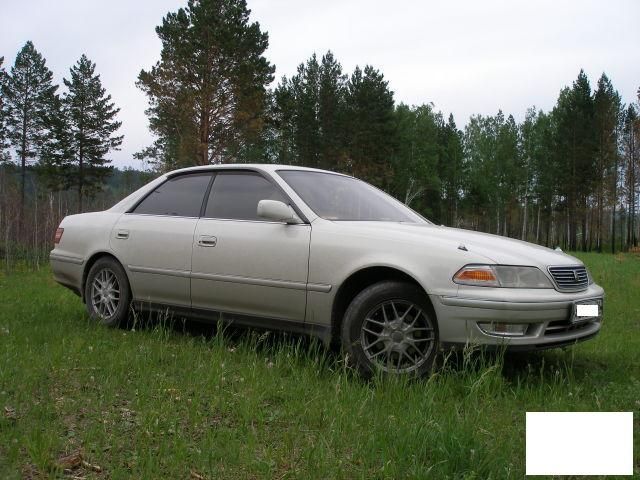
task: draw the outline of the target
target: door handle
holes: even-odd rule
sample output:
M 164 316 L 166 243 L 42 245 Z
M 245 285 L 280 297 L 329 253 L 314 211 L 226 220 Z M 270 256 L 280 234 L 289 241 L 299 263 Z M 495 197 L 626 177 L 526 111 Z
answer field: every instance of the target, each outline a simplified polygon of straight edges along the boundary
M 202 247 L 215 247 L 217 243 L 217 238 L 214 236 L 206 236 L 204 235 L 199 237 L 198 241 L 198 245 Z
M 122 230 L 122 229 L 117 231 L 116 236 L 117 239 L 127 239 L 129 236 L 129 230 Z

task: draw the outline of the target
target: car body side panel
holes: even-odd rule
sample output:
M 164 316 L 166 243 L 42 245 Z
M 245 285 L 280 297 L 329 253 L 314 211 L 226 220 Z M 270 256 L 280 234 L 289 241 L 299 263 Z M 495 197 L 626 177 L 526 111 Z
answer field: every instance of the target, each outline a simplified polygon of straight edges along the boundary
M 191 285 L 193 307 L 250 315 L 260 315 L 287 320 L 304 321 L 305 315 L 309 249 L 311 226 L 304 224 L 293 225 L 271 222 L 209 219 L 203 218 L 199 221 L 193 245 L 193 263 Z M 215 245 L 204 246 L 200 244 L 201 237 L 215 242 Z
M 65 230 L 59 244 L 55 245 L 50 254 L 50 259 L 55 280 L 81 294 L 82 286 L 82 278 L 86 263 L 96 252 L 112 253 L 109 244 L 109 233 L 121 214 L 116 212 L 105 211 L 71 215 L 64 218 L 60 225 Z
M 310 261 L 309 282 L 338 286 L 350 275 L 364 268 L 375 266 L 387 266 L 402 271 L 415 279 L 428 293 L 454 295 L 459 287 L 450 280 L 460 266 L 477 260 L 478 256 L 458 249 L 449 243 L 427 245 L 417 237 L 395 238 L 392 225 L 386 234 L 378 232 L 373 236 L 365 229 L 359 229 L 355 222 L 345 224 L 318 219 L 313 224 Z M 425 226 L 424 235 L 428 235 L 430 226 Z M 442 258 L 447 258 L 448 262 L 443 262 Z
M 360 231 L 356 226 L 318 219 L 313 224 L 309 265 L 309 283 L 330 285 L 332 289 L 328 293 L 313 291 L 308 292 L 307 321 L 322 324 L 330 324 L 333 302 L 340 285 L 354 273 L 369 267 L 389 267 L 400 271 L 410 276 L 427 292 L 442 295 L 455 295 L 459 287 L 450 280 L 460 266 L 473 261 L 478 257 L 446 244 L 427 248 L 410 238 L 405 241 L 393 240 L 391 230 L 387 234 L 367 235 L 367 231 Z M 449 262 L 441 262 L 444 257 L 451 258 Z
M 190 306 L 190 278 L 192 245 L 197 218 L 187 217 L 132 214 L 123 214 L 110 233 L 110 244 L 112 250 L 128 272 L 134 300 L 145 302 L 157 302 L 181 306 Z

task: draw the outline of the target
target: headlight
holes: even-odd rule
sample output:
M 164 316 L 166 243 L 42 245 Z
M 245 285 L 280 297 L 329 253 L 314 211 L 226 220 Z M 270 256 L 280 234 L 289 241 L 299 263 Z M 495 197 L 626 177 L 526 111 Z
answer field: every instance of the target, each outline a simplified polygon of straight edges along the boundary
M 549 279 L 537 267 L 523 266 L 481 265 L 467 265 L 461 269 L 454 275 L 453 280 L 456 284 L 477 286 L 511 288 L 546 288 L 550 289 L 554 288 Z

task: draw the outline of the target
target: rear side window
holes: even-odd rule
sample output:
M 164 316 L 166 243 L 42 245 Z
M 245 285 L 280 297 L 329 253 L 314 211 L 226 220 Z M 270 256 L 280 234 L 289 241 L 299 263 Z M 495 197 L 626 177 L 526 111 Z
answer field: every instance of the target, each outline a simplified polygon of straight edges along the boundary
M 275 200 L 289 203 L 282 193 L 269 181 L 259 174 L 248 172 L 224 172 L 216 175 L 205 211 L 205 217 L 212 218 L 247 220 L 262 220 L 257 214 L 257 206 L 259 201 L 264 199 Z
M 211 178 L 211 174 L 192 174 L 188 175 L 183 175 L 166 181 L 149 194 L 135 209 L 132 213 L 142 214 L 163 215 L 193 217 L 199 217 L 201 208 L 207 188 Z

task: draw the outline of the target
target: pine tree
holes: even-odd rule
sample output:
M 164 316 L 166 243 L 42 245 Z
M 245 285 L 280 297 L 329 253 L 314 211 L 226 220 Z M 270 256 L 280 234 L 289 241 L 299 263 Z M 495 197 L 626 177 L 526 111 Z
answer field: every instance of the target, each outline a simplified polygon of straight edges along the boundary
M 267 146 L 265 154 L 268 161 L 275 163 L 289 164 L 292 165 L 298 163 L 297 152 L 295 138 L 295 115 L 296 101 L 289 80 L 284 76 L 280 83 L 274 90 L 269 92 L 269 108 L 267 118 L 267 127 L 265 130 L 266 144 Z
M 347 110 L 348 160 L 347 171 L 380 187 L 389 186 L 392 182 L 391 175 L 391 159 L 395 143 L 394 112 L 394 104 L 393 93 L 389 88 L 383 74 L 368 64 L 363 71 L 357 66 L 349 80 L 347 88 Z
M 572 130 L 575 116 L 573 109 L 571 91 L 568 87 L 564 87 L 560 92 L 555 106 L 552 111 L 552 115 L 554 127 L 554 155 L 557 168 L 558 182 L 559 212 L 562 217 L 562 223 L 566 225 L 558 235 L 559 239 L 564 248 L 575 250 L 577 241 L 575 204 L 576 194 L 577 170 L 573 145 L 575 144 L 576 136 Z
M 594 189 L 594 185 L 596 181 L 595 142 L 594 105 L 589 80 L 582 70 L 572 88 L 576 116 L 574 119 L 575 123 L 574 133 L 577 138 L 574 146 L 575 150 L 577 171 L 576 181 L 577 199 L 577 211 L 581 219 L 582 249 L 587 252 L 587 242 L 589 234 L 587 221 L 588 215 L 588 201 L 590 194 Z
M 320 65 L 314 52 L 307 62 L 298 66 L 297 73 L 290 81 L 291 94 L 295 100 L 294 119 L 294 135 L 299 164 L 311 167 L 318 167 L 320 163 L 320 123 L 318 115 L 319 103 Z
M 623 169 L 624 177 L 624 185 L 623 192 L 626 197 L 627 209 L 627 229 L 626 244 L 627 248 L 637 245 L 638 239 L 636 233 L 637 198 L 640 188 L 640 149 L 639 145 L 640 139 L 640 116 L 635 105 L 632 102 L 626 109 L 623 116 L 622 143 L 622 147 L 624 158 L 624 165 Z
M 234 159 L 243 161 L 243 155 L 259 138 L 264 125 L 264 111 L 267 105 L 266 86 L 271 82 L 274 69 L 263 55 L 268 45 L 268 35 L 262 32 L 258 23 L 249 23 L 249 11 L 244 0 L 189 0 L 187 7 L 168 14 L 156 31 L 162 43 L 161 60 L 149 71 L 141 70 L 137 84 L 148 96 L 150 105 L 147 111 L 151 130 L 158 138 L 154 144 L 138 154 L 138 158 L 149 158 L 164 169 L 197 164 L 201 165 Z
M 554 201 L 558 187 L 558 168 L 556 162 L 557 158 L 554 154 L 555 149 L 554 140 L 554 128 L 551 115 L 540 111 L 531 116 L 532 125 L 530 131 L 523 135 L 523 154 L 530 158 L 531 166 L 532 195 L 535 200 L 536 208 L 536 219 L 535 236 L 536 242 L 544 242 L 547 246 L 551 246 L 552 238 L 551 239 L 553 217 Z M 528 142 L 524 139 L 530 135 Z M 544 233 L 544 241 L 541 237 Z
M 519 127 L 521 143 L 521 162 L 524 170 L 523 181 L 524 190 L 522 200 L 523 205 L 521 239 L 526 241 L 527 237 L 527 225 L 529 217 L 530 201 L 533 188 L 535 172 L 535 153 L 537 145 L 536 130 L 536 123 L 538 113 L 535 108 L 529 108 L 526 113 L 524 122 Z
M 494 126 L 495 120 L 491 117 L 487 117 L 480 115 L 472 115 L 464 130 L 464 166 L 468 179 L 464 198 L 465 210 L 468 214 L 468 220 L 471 228 L 487 231 L 492 230 L 497 231 L 500 226 L 500 208 L 498 208 L 498 191 L 495 186 L 496 170 L 495 153 L 497 149 L 496 140 L 496 134 Z M 494 220 L 496 227 L 492 227 Z
M 497 129 L 496 169 L 498 184 L 499 203 L 502 209 L 502 225 L 501 234 L 507 236 L 513 236 L 517 231 L 514 227 L 514 219 L 518 203 L 524 195 L 526 170 L 523 164 L 520 149 L 520 140 L 519 131 L 513 116 L 509 115 L 504 121 L 500 111 L 497 118 L 500 118 Z
M 454 226 L 457 224 L 458 208 L 461 192 L 464 185 L 464 177 L 462 133 L 457 127 L 453 115 L 450 114 L 446 123 L 443 118 L 439 115 L 438 124 L 438 143 L 439 147 L 438 160 L 438 172 L 441 184 L 441 200 L 442 206 L 440 210 L 440 218 L 441 222 L 447 225 Z
M 7 151 L 10 143 L 8 138 L 7 121 L 7 109 L 6 102 L 4 98 L 4 86 L 7 79 L 7 75 L 3 67 L 4 57 L 0 57 L 0 164 L 3 162 L 8 161 L 10 157 Z
M 48 128 L 45 134 L 40 153 L 40 159 L 37 165 L 37 172 L 49 189 L 56 191 L 68 190 L 74 186 L 74 175 L 71 159 L 73 155 L 71 148 L 71 125 L 64 109 L 63 101 L 59 96 L 55 96 L 45 118 Z
M 516 163 L 519 157 L 518 146 L 518 134 L 514 119 L 511 115 L 506 119 L 501 109 L 495 116 L 473 116 L 465 130 L 465 150 L 469 179 L 469 194 L 466 199 L 467 206 L 473 210 L 478 222 L 477 226 L 484 230 L 493 231 L 497 234 L 507 235 L 510 231 L 511 210 L 517 193 L 517 174 Z
M 391 160 L 395 143 L 394 107 L 393 96 L 382 74 L 368 65 L 364 70 L 357 68 L 349 78 L 343 74 L 341 66 L 330 50 L 319 61 L 315 54 L 299 66 L 296 74 L 291 79 L 283 78 L 272 94 L 270 112 L 269 151 L 274 152 L 278 161 L 353 173 L 376 184 L 391 187 Z
M 318 118 L 320 138 L 319 167 L 325 169 L 339 169 L 343 160 L 345 139 L 345 115 L 346 77 L 342 72 L 342 68 L 340 64 L 334 57 L 331 50 L 322 57 L 319 74 L 318 103 Z
M 581 70 L 571 89 L 566 88 L 561 91 L 554 113 L 556 125 L 556 153 L 562 179 L 560 193 L 564 196 L 568 229 L 567 234 L 567 245 L 569 249 L 574 250 L 578 249 L 578 226 L 580 222 L 582 239 L 581 246 L 585 251 L 587 247 L 587 208 L 589 195 L 593 188 L 595 181 L 595 145 L 594 108 L 589 81 L 585 73 Z
M 70 79 L 64 79 L 64 83 L 68 90 L 63 97 L 62 108 L 68 124 L 69 136 L 63 140 L 62 152 L 67 147 L 71 156 L 61 166 L 69 169 L 72 173 L 68 187 L 77 188 L 79 208 L 82 212 L 84 198 L 93 195 L 100 187 L 105 178 L 110 173 L 109 160 L 105 157 L 108 152 L 119 147 L 124 137 L 114 135 L 121 125 L 115 118 L 119 111 L 114 104 L 102 85 L 99 74 L 95 74 L 95 65 L 83 54 L 76 64 L 70 70 Z
M 411 107 L 401 104 L 396 107 L 394 115 L 394 129 L 397 133 L 396 144 L 392 157 L 393 177 L 393 190 L 404 203 L 409 206 L 426 194 L 435 194 L 439 201 L 438 154 L 438 133 L 437 117 L 430 105 L 423 105 L 416 107 Z M 439 213 L 432 202 L 426 202 L 425 213 L 432 218 Z
M 14 65 L 3 86 L 4 97 L 8 114 L 7 119 L 10 141 L 15 150 L 21 169 L 21 209 L 25 199 L 25 180 L 27 164 L 38 157 L 47 139 L 48 131 L 47 120 L 50 116 L 50 111 L 55 101 L 57 86 L 52 84 L 53 74 L 46 66 L 46 61 L 35 48 L 32 42 L 28 41 L 17 55 Z
M 299 65 L 296 74 L 291 79 L 283 78 L 273 93 L 273 121 L 277 123 L 280 129 L 276 137 L 281 145 L 288 145 L 289 150 L 280 150 L 279 161 L 292 162 L 313 167 L 337 170 L 343 169 L 345 153 L 345 102 L 347 77 L 343 74 L 341 65 L 335 58 L 332 52 L 328 51 L 319 62 L 315 53 L 304 63 Z
M 594 97 L 594 117 L 596 136 L 596 149 L 595 153 L 596 163 L 596 190 L 595 195 L 596 207 L 596 249 L 601 252 L 605 228 L 604 223 L 604 211 L 606 206 L 617 203 L 610 186 L 617 175 L 616 168 L 618 152 L 618 140 L 617 136 L 619 119 L 621 112 L 621 102 L 619 94 L 615 91 L 611 82 L 603 72 L 598 82 Z

